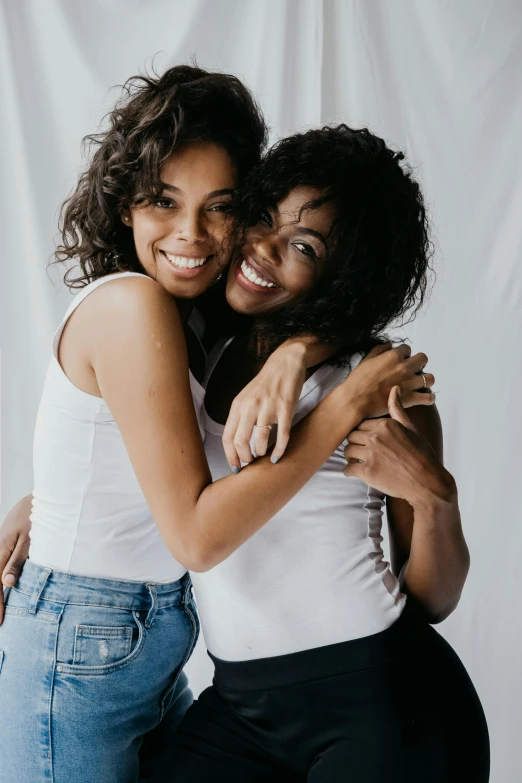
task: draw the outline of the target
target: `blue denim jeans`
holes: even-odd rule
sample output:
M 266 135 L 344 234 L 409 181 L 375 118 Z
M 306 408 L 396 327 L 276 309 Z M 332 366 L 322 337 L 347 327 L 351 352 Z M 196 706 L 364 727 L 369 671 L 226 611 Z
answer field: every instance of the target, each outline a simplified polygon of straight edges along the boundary
M 193 697 L 182 670 L 197 640 L 199 625 L 188 574 L 172 584 L 138 583 L 83 577 L 53 571 L 27 561 L 17 586 L 6 590 L 5 622 L 0 626 L 0 783 L 133 783 L 150 779 L 174 764 L 171 757 L 172 735 Z

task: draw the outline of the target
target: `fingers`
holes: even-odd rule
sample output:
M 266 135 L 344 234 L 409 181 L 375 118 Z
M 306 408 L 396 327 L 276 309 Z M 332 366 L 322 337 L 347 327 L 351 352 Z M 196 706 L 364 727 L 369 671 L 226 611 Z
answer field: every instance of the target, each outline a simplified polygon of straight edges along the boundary
M 436 401 L 436 394 L 430 391 L 415 391 L 407 393 L 403 391 L 402 404 L 405 409 L 420 405 L 429 406 L 433 405 Z
M 425 387 L 423 382 L 423 387 L 425 388 L 431 388 L 434 386 L 435 382 L 435 376 L 431 373 L 423 373 L 420 376 L 422 380 L 422 376 L 426 377 L 425 378 L 426 383 Z
M 424 352 L 419 352 L 414 355 L 409 357 L 408 362 L 409 367 L 415 372 L 421 370 L 427 365 L 428 361 L 428 357 Z
M 266 421 L 264 417 L 260 420 L 264 424 L 257 423 L 254 427 L 254 447 L 257 458 L 265 455 L 267 451 L 269 438 L 272 425 L 268 425 L 264 423 Z
M 279 461 L 285 452 L 290 438 L 291 427 L 294 411 L 285 406 L 279 411 L 277 426 L 277 438 L 276 443 L 271 455 L 271 461 L 275 464 Z
M 431 390 L 435 383 L 435 376 L 431 373 L 423 371 L 428 361 L 427 355 L 423 352 L 419 352 L 407 360 L 408 367 L 409 371 L 414 373 L 414 377 L 410 378 L 401 382 L 402 402 L 404 408 L 411 407 L 415 405 L 432 405 L 435 401 L 435 395 Z
M 4 586 L 11 587 L 16 585 L 28 555 L 29 542 L 19 540 L 16 548 L 4 569 L 2 573 L 2 583 Z
M 411 361 L 410 357 L 411 355 L 411 347 L 407 344 L 403 343 L 396 346 L 393 350 L 403 359 L 408 359 Z
M 388 400 L 388 407 L 391 418 L 398 422 L 408 429 L 416 432 L 416 429 L 411 421 L 402 404 L 400 386 L 394 386 L 390 392 Z
M 24 563 L 27 558 L 29 545 L 29 538 L 20 536 L 14 549 L 11 549 L 11 545 L 3 545 L 0 551 L 0 569 L 3 565 L 2 578 L 2 583 L 0 591 L 0 625 L 3 621 L 5 612 L 5 605 L 3 587 L 11 587 L 17 582 Z
M 365 446 L 361 446 L 354 444 L 350 442 L 348 446 L 345 447 L 344 451 L 344 455 L 346 460 L 352 459 L 359 460 L 364 462 L 365 456 Z
M 368 431 L 363 431 L 361 425 L 358 428 L 352 431 L 348 434 L 347 439 L 349 444 L 354 444 L 362 446 L 366 445 L 368 441 Z M 366 422 L 361 422 L 362 425 Z
M 240 471 L 240 461 L 234 443 L 234 438 L 240 418 L 239 410 L 232 404 L 222 437 L 223 446 L 227 459 L 232 471 L 236 473 Z
M 431 373 L 416 373 L 413 379 L 409 382 L 411 385 L 411 390 L 424 389 L 431 389 L 435 383 L 435 376 Z M 424 383 L 423 377 L 426 379 Z
M 362 433 L 366 432 L 370 432 L 376 429 L 384 419 L 380 418 L 375 419 L 365 419 L 358 425 L 357 429 L 348 435 L 349 442 L 353 441 L 352 440 L 352 434 L 355 432 Z
M 233 442 L 235 450 L 240 460 L 244 463 L 251 463 L 254 459 L 250 444 L 257 418 L 257 414 L 253 411 L 248 413 L 243 413 L 239 421 Z
M 348 477 L 363 478 L 364 472 L 364 463 L 356 462 L 348 462 L 344 469 L 344 475 Z

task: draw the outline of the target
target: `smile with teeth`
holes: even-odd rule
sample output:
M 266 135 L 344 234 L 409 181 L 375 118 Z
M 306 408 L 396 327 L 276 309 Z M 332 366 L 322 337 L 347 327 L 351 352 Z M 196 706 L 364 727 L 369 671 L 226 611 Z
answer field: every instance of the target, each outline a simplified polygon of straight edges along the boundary
M 181 256 L 177 256 L 166 252 L 162 250 L 161 253 L 174 265 L 180 268 L 190 269 L 202 266 L 206 262 L 210 256 L 199 258 L 189 258 Z
M 241 270 L 243 274 L 247 279 L 256 284 L 265 287 L 271 288 L 275 288 L 279 287 L 274 283 L 265 278 L 261 277 L 244 259 L 241 264 Z

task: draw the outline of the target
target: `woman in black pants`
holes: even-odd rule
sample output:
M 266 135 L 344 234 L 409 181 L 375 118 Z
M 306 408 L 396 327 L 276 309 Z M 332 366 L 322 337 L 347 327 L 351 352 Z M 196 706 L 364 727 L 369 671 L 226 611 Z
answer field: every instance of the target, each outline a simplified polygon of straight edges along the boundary
M 318 472 L 272 520 L 227 559 L 208 572 L 192 575 L 206 645 L 215 664 L 214 682 L 189 709 L 176 736 L 176 759 L 171 781 L 246 783 L 337 783 L 485 783 L 489 776 L 488 730 L 478 696 L 457 654 L 430 625 L 446 618 L 457 606 L 469 566 L 469 554 L 462 534 L 455 481 L 442 464 L 442 431 L 434 405 L 403 410 L 398 387 L 392 388 L 388 401 L 389 417 L 363 421 Z M 207 375 L 205 450 L 215 481 L 252 459 L 247 427 L 231 441 L 238 420 L 234 405 L 225 430 L 232 400 L 247 383 L 251 395 L 256 373 L 283 339 L 306 332 L 344 349 L 306 378 L 296 409 L 295 424 L 341 381 L 392 321 L 423 300 L 429 252 L 426 219 L 420 189 L 399 161 L 403 158 L 370 133 L 341 126 L 295 136 L 278 144 L 251 177 L 240 199 L 240 219 L 248 228 L 241 253 L 232 261 L 227 277 L 227 299 L 234 309 L 251 317 L 251 329 L 219 343 L 211 354 Z M 258 416 L 253 447 L 259 456 L 270 447 L 273 416 L 269 400 Z M 381 519 L 385 502 L 390 530 L 393 573 L 381 550 Z M 434 376 L 422 372 L 426 389 L 432 385 Z M 289 368 L 289 390 L 295 376 Z

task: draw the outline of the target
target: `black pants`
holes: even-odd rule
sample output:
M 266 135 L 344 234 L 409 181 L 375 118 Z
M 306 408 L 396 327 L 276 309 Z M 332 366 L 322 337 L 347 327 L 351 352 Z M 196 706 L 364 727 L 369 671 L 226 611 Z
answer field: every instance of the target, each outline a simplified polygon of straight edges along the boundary
M 171 781 L 187 783 L 345 783 L 486 783 L 489 778 L 489 750 L 488 731 L 480 701 L 469 677 L 456 653 L 432 627 L 419 621 L 407 611 L 390 629 L 369 637 L 289 655 L 236 663 L 214 660 L 216 666 L 214 682 L 189 709 L 176 735 L 176 762 Z

